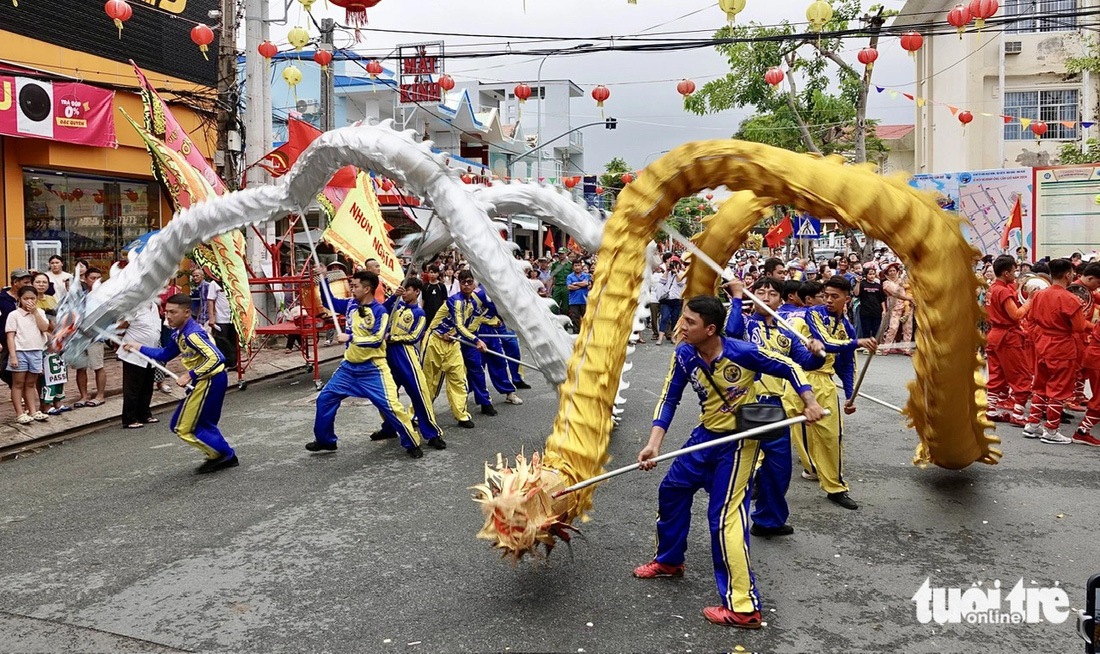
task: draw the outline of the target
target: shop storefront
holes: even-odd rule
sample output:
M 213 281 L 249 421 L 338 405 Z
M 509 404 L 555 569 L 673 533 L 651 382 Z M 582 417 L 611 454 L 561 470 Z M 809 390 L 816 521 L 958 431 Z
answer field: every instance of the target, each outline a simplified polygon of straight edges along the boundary
M 163 191 L 153 179 L 149 154 L 137 133 L 121 117 L 122 110 L 140 122 L 143 108 L 131 59 L 139 63 L 150 81 L 171 104 L 172 111 L 199 151 L 209 158 L 215 150 L 216 127 L 211 110 L 216 96 L 217 62 L 204 58 L 176 17 L 200 22 L 210 10 L 220 7 L 218 0 L 195 0 L 161 5 L 162 12 L 138 6 L 122 40 L 100 4 L 73 3 L 69 0 L 37 0 L 32 3 L 0 3 L 0 227 L 4 245 L 0 252 L 0 276 L 20 267 L 44 269 L 51 255 L 59 254 L 69 272 L 78 258 L 107 272 L 134 239 L 162 227 L 172 216 Z
M 145 234 L 160 228 L 162 212 L 159 186 L 147 180 L 112 178 L 29 168 L 23 170 L 24 225 L 27 265 L 33 269 L 44 270 L 50 256 L 59 255 L 66 263 L 84 259 L 92 266 L 107 271 L 112 263 L 121 259 L 128 244 Z

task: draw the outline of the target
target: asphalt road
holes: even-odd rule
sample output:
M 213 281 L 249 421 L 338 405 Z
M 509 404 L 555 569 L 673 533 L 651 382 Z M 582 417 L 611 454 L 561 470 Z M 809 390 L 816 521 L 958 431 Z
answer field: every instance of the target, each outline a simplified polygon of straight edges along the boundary
M 636 580 L 630 570 L 651 558 L 658 473 L 631 473 L 597 490 L 592 521 L 582 526 L 584 537 L 554 551 L 548 563 L 526 561 L 514 569 L 474 537 L 482 518 L 467 489 L 481 480 L 484 460 L 540 448 L 558 406 L 554 392 L 538 377 L 519 408 L 500 403 L 497 418 L 476 417 L 477 430 L 455 429 L 442 397 L 438 404 L 450 447 L 413 462 L 394 442 L 372 443 L 364 437 L 378 426 L 377 414 L 363 402 L 346 402 L 337 422 L 342 445 L 335 455 L 310 455 L 313 386 L 304 375 L 257 385 L 228 396 L 221 425 L 241 456 L 241 467 L 214 475 L 195 476 L 198 454 L 161 427 L 136 431 L 108 429 L 0 466 L 0 651 L 123 651 L 510 652 L 715 651 L 1080 651 L 1072 618 L 1060 624 L 920 624 L 912 598 L 927 577 L 933 587 L 967 587 L 978 582 L 1064 587 L 1074 608 L 1083 606 L 1084 580 L 1100 570 L 1100 539 L 1097 532 L 1100 451 L 1082 446 L 1046 446 L 1003 428 L 1005 458 L 999 466 L 977 465 L 960 472 L 916 468 L 910 463 L 917 438 L 896 415 L 868 403 L 847 421 L 847 471 L 860 511 L 849 512 L 827 502 L 815 483 L 794 478 L 789 496 L 795 535 L 768 541 L 753 538 L 752 557 L 766 606 L 767 627 L 755 632 L 712 626 L 699 611 L 716 602 L 703 495 L 699 495 L 684 579 Z M 625 419 L 610 445 L 617 464 L 632 460 L 643 443 L 672 348 L 647 345 L 635 353 Z M 912 370 L 908 358 L 876 360 L 865 383 L 867 392 L 901 405 Z M 697 416 L 693 399 L 686 399 L 667 442 L 670 447 L 685 439 Z

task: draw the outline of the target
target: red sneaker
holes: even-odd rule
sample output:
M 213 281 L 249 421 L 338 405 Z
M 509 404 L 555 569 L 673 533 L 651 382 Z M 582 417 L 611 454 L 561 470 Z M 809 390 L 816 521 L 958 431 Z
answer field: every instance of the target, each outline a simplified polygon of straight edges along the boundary
M 995 423 L 1005 423 L 1010 422 L 1011 418 L 1011 414 L 1002 411 L 992 412 L 986 411 L 986 418 Z
M 760 611 L 756 611 L 745 613 L 741 613 L 735 612 L 723 606 L 712 606 L 703 609 L 703 614 L 706 619 L 712 623 L 724 626 L 730 626 L 748 629 L 758 629 L 762 627 L 762 619 Z
M 1014 415 L 1010 417 L 1009 422 L 1012 425 L 1018 427 L 1023 427 L 1027 425 L 1027 421 L 1025 417 L 1018 417 Z
M 1093 436 L 1089 433 L 1080 431 L 1077 431 L 1072 435 L 1073 442 L 1096 447 L 1100 447 L 1100 440 Z
M 684 573 L 684 565 L 673 566 L 660 563 L 654 560 L 644 565 L 638 567 L 634 569 L 633 574 L 635 577 L 645 579 L 663 577 L 682 577 Z

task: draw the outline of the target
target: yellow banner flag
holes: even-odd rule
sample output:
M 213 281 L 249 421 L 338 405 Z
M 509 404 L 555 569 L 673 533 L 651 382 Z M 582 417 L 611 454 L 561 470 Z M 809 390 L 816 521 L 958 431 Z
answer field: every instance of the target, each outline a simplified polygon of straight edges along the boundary
M 1022 127 L 1022 128 L 1026 129 L 1030 125 L 1033 120 L 1034 119 L 1020 118 L 1019 119 L 1020 123 Z
M 367 174 L 360 172 L 357 178 L 355 188 L 351 190 L 339 208 L 329 226 L 322 235 L 322 239 L 344 254 L 358 265 L 363 266 L 368 259 L 376 259 L 380 265 L 380 277 L 384 284 L 392 290 L 397 288 L 404 279 L 403 271 L 387 232 L 378 202 Z

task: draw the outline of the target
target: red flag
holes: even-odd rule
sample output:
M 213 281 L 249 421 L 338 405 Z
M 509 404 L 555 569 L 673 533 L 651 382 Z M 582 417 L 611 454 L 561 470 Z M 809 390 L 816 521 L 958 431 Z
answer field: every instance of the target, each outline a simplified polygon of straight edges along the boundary
M 302 152 L 323 132 L 307 122 L 291 117 L 288 121 L 288 138 L 287 142 L 266 155 L 258 164 L 267 170 L 274 177 L 281 177 L 293 166 Z M 354 188 L 356 184 L 356 173 L 354 167 L 348 166 L 337 171 L 327 185 L 337 187 Z
M 769 247 L 777 247 L 785 239 L 793 234 L 793 225 L 789 216 L 785 216 L 781 222 L 766 233 L 765 239 Z
M 544 241 L 544 246 L 552 253 L 555 248 L 555 245 L 552 233 L 548 228 L 546 234 Z
M 1022 214 L 1021 199 L 1018 194 L 1010 218 L 1005 227 L 1001 240 L 1001 250 L 1005 252 L 1008 248 L 1010 232 L 1015 229 L 1022 231 Z
M 575 251 L 579 250 L 573 238 L 570 236 L 568 240 L 567 247 L 570 251 Z

